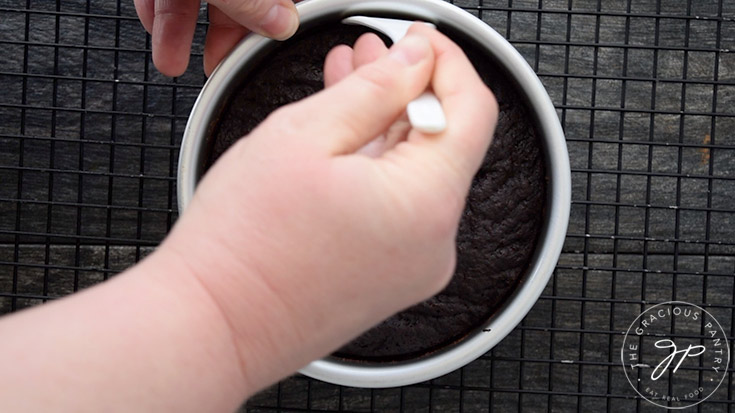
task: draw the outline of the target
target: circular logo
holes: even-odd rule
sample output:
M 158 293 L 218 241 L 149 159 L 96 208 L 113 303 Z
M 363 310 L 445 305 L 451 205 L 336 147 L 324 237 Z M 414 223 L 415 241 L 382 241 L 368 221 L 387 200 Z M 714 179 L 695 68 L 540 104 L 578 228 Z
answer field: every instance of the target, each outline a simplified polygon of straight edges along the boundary
M 687 302 L 672 301 L 659 304 L 647 309 L 634 320 L 625 335 L 621 352 L 621 359 L 627 379 L 635 391 L 642 397 L 653 404 L 669 409 L 681 409 L 701 403 L 715 392 L 725 377 L 729 363 L 730 351 L 726 334 L 717 320 L 703 308 Z

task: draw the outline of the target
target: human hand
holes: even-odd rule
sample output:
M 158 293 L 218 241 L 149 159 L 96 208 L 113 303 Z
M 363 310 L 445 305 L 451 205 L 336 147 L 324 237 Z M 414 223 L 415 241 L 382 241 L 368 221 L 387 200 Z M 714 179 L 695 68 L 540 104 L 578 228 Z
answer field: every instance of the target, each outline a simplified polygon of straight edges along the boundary
M 209 23 L 204 50 L 204 71 L 208 77 L 216 66 L 224 57 L 250 30 L 278 40 L 284 40 L 292 36 L 298 28 L 298 14 L 292 0 L 208 0 Z M 179 76 L 186 70 L 201 0 L 134 0 L 137 13 L 142 24 L 152 38 L 153 63 L 158 70 L 168 76 Z
M 366 33 L 356 40 L 354 47 L 346 45 L 340 45 L 333 48 L 327 56 L 324 67 L 324 80 L 325 88 L 331 87 L 354 72 L 357 68 L 373 62 L 387 54 L 389 50 L 384 43 L 376 34 Z M 388 127 L 386 131 L 380 134 L 374 139 L 355 152 L 372 157 L 377 157 L 393 147 L 399 142 L 406 140 L 408 134 L 411 130 L 411 126 L 405 110 L 398 119 Z
M 388 51 L 371 36 L 361 38 L 353 50 L 341 46 L 328 56 L 325 76 L 329 89 L 276 111 L 248 136 L 233 146 L 205 175 L 191 203 L 162 247 L 188 266 L 226 317 L 241 355 L 240 361 L 253 390 L 275 381 L 316 358 L 322 357 L 383 319 L 442 290 L 454 272 L 456 231 L 472 178 L 482 162 L 490 142 L 497 115 L 497 103 L 459 47 L 438 32 L 421 24 L 412 26 L 408 36 Z M 445 132 L 426 136 L 399 122 L 407 104 L 430 86 L 442 103 L 449 124 Z M 390 138 L 369 156 L 355 152 L 382 134 Z

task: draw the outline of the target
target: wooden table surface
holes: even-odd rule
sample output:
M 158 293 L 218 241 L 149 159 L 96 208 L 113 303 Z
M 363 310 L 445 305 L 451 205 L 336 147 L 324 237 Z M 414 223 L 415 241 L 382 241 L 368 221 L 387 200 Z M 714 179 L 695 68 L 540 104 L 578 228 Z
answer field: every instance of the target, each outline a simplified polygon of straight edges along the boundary
M 245 408 L 254 412 L 279 411 L 586 411 L 657 410 L 634 394 L 618 361 L 623 334 L 635 317 L 651 303 L 678 299 L 704 306 L 718 319 L 732 341 L 735 327 L 735 52 L 735 1 L 635 0 L 467 0 L 454 2 L 479 17 L 511 41 L 539 75 L 558 110 L 566 134 L 572 168 L 573 206 L 564 252 L 546 290 L 522 324 L 489 353 L 464 368 L 439 379 L 406 388 L 375 390 L 342 388 L 296 375 L 254 397 Z M 179 144 L 189 111 L 204 81 L 201 66 L 201 40 L 206 27 L 199 24 L 190 71 L 173 80 L 157 73 L 150 61 L 149 42 L 135 15 L 132 0 L 117 3 L 103 0 L 74 1 L 0 0 L 0 315 L 93 285 L 135 263 L 156 246 L 176 220 L 175 176 Z M 733 411 L 735 385 L 731 367 L 722 386 L 701 409 L 708 411 Z

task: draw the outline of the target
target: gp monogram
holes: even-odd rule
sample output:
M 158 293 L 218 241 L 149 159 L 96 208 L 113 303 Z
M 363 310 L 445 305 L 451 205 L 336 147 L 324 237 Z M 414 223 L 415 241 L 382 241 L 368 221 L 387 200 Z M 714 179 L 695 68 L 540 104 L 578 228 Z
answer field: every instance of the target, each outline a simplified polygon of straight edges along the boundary
M 676 301 L 663 303 L 650 307 L 635 319 L 626 333 L 621 351 L 621 358 L 626 377 L 633 388 L 641 397 L 658 406 L 669 409 L 681 409 L 695 405 L 708 399 L 718 388 L 726 375 L 730 352 L 727 336 L 717 320 L 707 311 L 691 303 Z

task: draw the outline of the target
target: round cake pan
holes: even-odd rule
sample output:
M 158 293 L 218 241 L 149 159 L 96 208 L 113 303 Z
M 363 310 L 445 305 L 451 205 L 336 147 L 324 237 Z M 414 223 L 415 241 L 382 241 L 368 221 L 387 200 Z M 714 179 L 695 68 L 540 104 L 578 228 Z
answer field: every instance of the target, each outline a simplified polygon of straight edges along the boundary
M 548 183 L 544 223 L 534 255 L 516 291 L 482 328 L 448 349 L 414 361 L 376 364 L 349 362 L 331 357 L 314 361 L 301 370 L 302 374 L 324 381 L 347 386 L 377 388 L 408 385 L 436 378 L 463 366 L 487 352 L 515 328 L 532 307 L 544 289 L 554 269 L 561 252 L 569 219 L 571 199 L 571 173 L 565 138 L 554 107 L 543 85 L 525 60 L 505 39 L 483 22 L 460 8 L 439 0 L 307 0 L 297 4 L 301 19 L 301 29 L 296 35 L 326 22 L 336 22 L 353 15 L 400 18 L 427 21 L 472 39 L 496 62 L 505 69 L 518 87 L 534 117 L 528 122 L 535 122 L 543 145 Z M 185 210 L 205 169 L 207 143 L 221 112 L 223 104 L 248 71 L 278 45 L 275 41 L 253 34 L 245 38 L 217 68 L 203 88 L 193 108 L 184 133 L 178 168 L 177 193 L 180 213 Z

